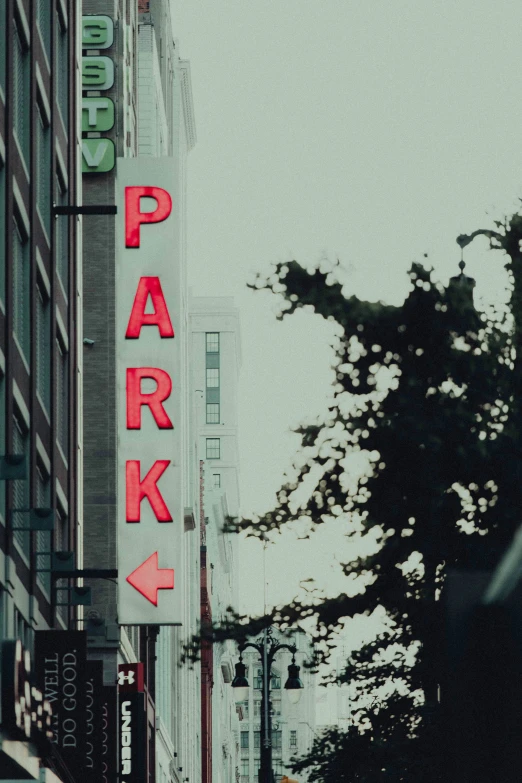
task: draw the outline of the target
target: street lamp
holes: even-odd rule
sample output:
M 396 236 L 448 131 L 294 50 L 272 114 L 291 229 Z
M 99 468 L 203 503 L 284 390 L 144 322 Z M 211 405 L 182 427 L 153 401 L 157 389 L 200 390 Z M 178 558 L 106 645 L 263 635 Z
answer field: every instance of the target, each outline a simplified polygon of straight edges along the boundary
M 272 635 L 272 630 L 269 628 L 264 631 L 262 639 L 258 643 L 248 642 L 239 646 L 240 660 L 236 665 L 236 675 L 232 682 L 232 686 L 235 690 L 235 699 L 238 703 L 248 698 L 248 681 L 246 677 L 246 667 L 242 660 L 242 653 L 249 647 L 254 649 L 259 653 L 262 666 L 262 686 L 260 748 L 260 760 L 259 783 L 274 783 L 272 767 L 272 742 L 271 719 L 270 689 L 271 669 L 276 653 L 284 648 L 292 653 L 292 661 L 288 668 L 288 678 L 284 687 L 288 695 L 290 703 L 295 704 L 299 701 L 303 684 L 299 676 L 300 667 L 295 663 L 295 654 L 297 650 L 296 646 L 276 642 Z
M 235 688 L 234 694 L 236 703 L 240 703 L 248 699 L 249 691 L 249 685 L 246 676 L 246 665 L 242 662 L 242 658 L 240 655 L 240 661 L 235 664 L 235 676 L 232 682 L 232 687 Z

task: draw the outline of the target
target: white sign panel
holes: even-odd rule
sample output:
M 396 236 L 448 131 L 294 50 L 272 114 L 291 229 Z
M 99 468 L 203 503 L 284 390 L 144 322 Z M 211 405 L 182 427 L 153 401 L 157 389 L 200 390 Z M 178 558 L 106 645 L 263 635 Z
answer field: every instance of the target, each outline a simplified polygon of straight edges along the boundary
M 180 624 L 182 617 L 182 596 L 181 549 L 183 525 L 181 407 L 182 307 L 179 247 L 179 205 L 175 203 L 176 166 L 172 159 L 127 158 L 118 160 L 116 238 L 116 312 L 118 452 L 118 620 L 120 624 Z

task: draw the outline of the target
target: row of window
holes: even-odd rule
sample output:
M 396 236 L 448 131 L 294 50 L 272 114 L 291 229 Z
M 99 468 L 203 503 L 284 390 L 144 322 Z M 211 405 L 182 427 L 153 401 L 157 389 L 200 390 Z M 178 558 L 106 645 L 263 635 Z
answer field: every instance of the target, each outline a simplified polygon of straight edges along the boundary
M 273 731 L 271 732 L 272 744 L 272 750 L 282 750 L 282 730 Z M 249 739 L 250 735 L 248 731 L 241 731 L 240 743 L 241 749 L 249 749 Z M 261 733 L 260 731 L 253 731 L 254 739 L 254 749 L 260 749 Z
M 275 717 L 279 717 L 281 714 L 281 700 L 273 700 L 272 703 L 272 715 Z M 253 714 L 254 718 L 260 718 L 261 714 L 261 700 L 255 700 L 253 705 L 254 709 Z M 246 701 L 242 703 L 243 720 L 247 720 L 249 716 L 249 703 L 250 702 Z
M 220 419 L 220 336 L 218 332 L 208 332 L 206 335 L 206 424 L 220 424 Z
M 13 331 L 22 354 L 28 364 L 30 359 L 31 337 L 30 330 L 30 264 L 29 253 L 30 245 L 28 237 L 22 235 L 18 222 L 14 218 L 13 243 L 13 273 L 12 277 L 13 299 Z M 36 334 L 36 387 L 40 400 L 48 414 L 50 414 L 51 400 L 51 307 L 49 294 L 40 280 L 36 286 L 35 330 Z M 56 422 L 57 438 L 64 455 L 67 455 L 68 422 L 68 355 L 64 345 L 58 338 L 56 344 Z
M 24 526 L 26 519 L 22 514 L 17 513 L 17 509 L 27 509 L 30 505 L 30 484 L 29 479 L 13 481 L 13 514 L 14 526 L 13 537 L 21 553 L 28 561 L 30 554 L 30 535 L 28 531 L 16 529 Z M 38 582 L 46 591 L 49 596 L 51 584 L 49 555 L 43 555 L 51 550 L 51 533 L 47 531 L 37 531 L 36 538 L 37 566 Z M 35 508 L 49 508 L 51 501 L 51 486 L 50 475 L 38 459 L 36 470 L 35 483 Z M 30 450 L 30 437 L 29 430 L 19 417 L 14 416 L 13 423 L 13 453 L 28 455 Z M 66 514 L 58 507 L 56 513 L 54 550 L 59 551 L 68 548 L 67 519 Z M 5 493 L 1 501 L 5 504 Z

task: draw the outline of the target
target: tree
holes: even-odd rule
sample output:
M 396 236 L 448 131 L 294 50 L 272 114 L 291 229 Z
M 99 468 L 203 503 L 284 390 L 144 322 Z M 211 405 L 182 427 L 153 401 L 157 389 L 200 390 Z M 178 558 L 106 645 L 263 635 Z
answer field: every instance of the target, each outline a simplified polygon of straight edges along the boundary
M 362 301 L 355 296 L 346 297 L 334 270 L 308 272 L 297 262 L 277 265 L 269 280 L 258 278 L 255 288 L 267 288 L 282 297 L 281 319 L 308 305 L 321 317 L 336 320 L 343 332 L 335 347 L 336 386 L 333 401 L 320 422 L 298 428 L 306 464 L 296 464 L 297 480 L 286 482 L 277 493 L 277 507 L 259 519 L 242 519 L 232 527 L 262 537 L 299 517 L 307 517 L 314 527 L 342 515 L 348 535 L 377 533 L 382 543 L 377 554 L 344 563 L 344 573 L 364 578 L 361 594 L 307 603 L 297 599 L 250 624 L 237 617 L 214 632 L 216 638 L 258 631 L 268 621 L 287 628 L 313 616 L 316 622 L 320 661 L 328 655 L 328 641 L 342 619 L 384 607 L 390 624 L 384 634 L 351 656 L 339 680 L 354 683 L 356 723 L 347 733 L 332 731 L 317 739 L 310 757 L 297 762 L 295 771 L 309 770 L 312 781 L 412 781 L 426 783 L 445 779 L 441 762 L 437 691 L 441 676 L 442 602 L 445 575 L 450 567 L 493 567 L 511 539 L 520 519 L 522 370 L 522 257 L 519 246 L 522 235 L 522 216 L 516 214 L 493 230 L 483 230 L 458 240 L 462 248 L 479 234 L 487 236 L 493 248 L 505 253 L 510 283 L 506 313 L 478 313 L 473 302 L 473 281 L 462 272 L 445 286 L 433 281 L 432 271 L 413 263 L 410 273 L 411 289 L 401 307 Z M 323 473 L 306 502 L 296 509 L 292 494 L 319 465 Z M 355 451 L 366 457 L 368 469 L 354 481 L 346 472 L 345 457 Z M 387 697 L 379 695 L 386 684 Z

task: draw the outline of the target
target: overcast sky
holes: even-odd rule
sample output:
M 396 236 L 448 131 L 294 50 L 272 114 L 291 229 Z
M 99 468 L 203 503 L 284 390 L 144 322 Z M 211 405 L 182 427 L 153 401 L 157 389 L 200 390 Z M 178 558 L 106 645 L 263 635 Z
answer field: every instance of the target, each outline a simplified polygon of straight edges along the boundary
M 175 36 L 179 39 L 182 58 L 190 59 L 198 141 L 189 158 L 189 280 L 198 295 L 233 295 L 241 311 L 243 362 L 240 390 L 241 495 L 244 512 L 268 510 L 298 442 L 288 428 L 301 419 L 321 413 L 329 393 L 332 326 L 307 313 L 277 323 L 269 295 L 250 292 L 245 286 L 252 272 L 266 270 L 271 263 L 295 258 L 308 266 L 324 256 L 341 259 L 347 291 L 369 299 L 399 303 L 408 288 L 406 269 L 426 252 L 440 279 L 456 273 L 459 256 L 456 235 L 491 225 L 492 220 L 515 208 L 522 193 L 522 5 L 514 0 L 364 0 L 191 0 L 173 0 Z M 269 602 L 279 602 L 295 595 L 299 580 L 315 574 L 333 591 L 341 589 L 332 551 L 336 530 L 312 544 L 284 542 L 270 548 L 267 560 Z M 467 254 L 468 270 L 477 280 L 477 295 L 495 299 L 504 284 L 500 260 L 478 241 Z M 262 582 L 258 549 L 243 548 L 241 583 L 244 610 L 262 609 Z

